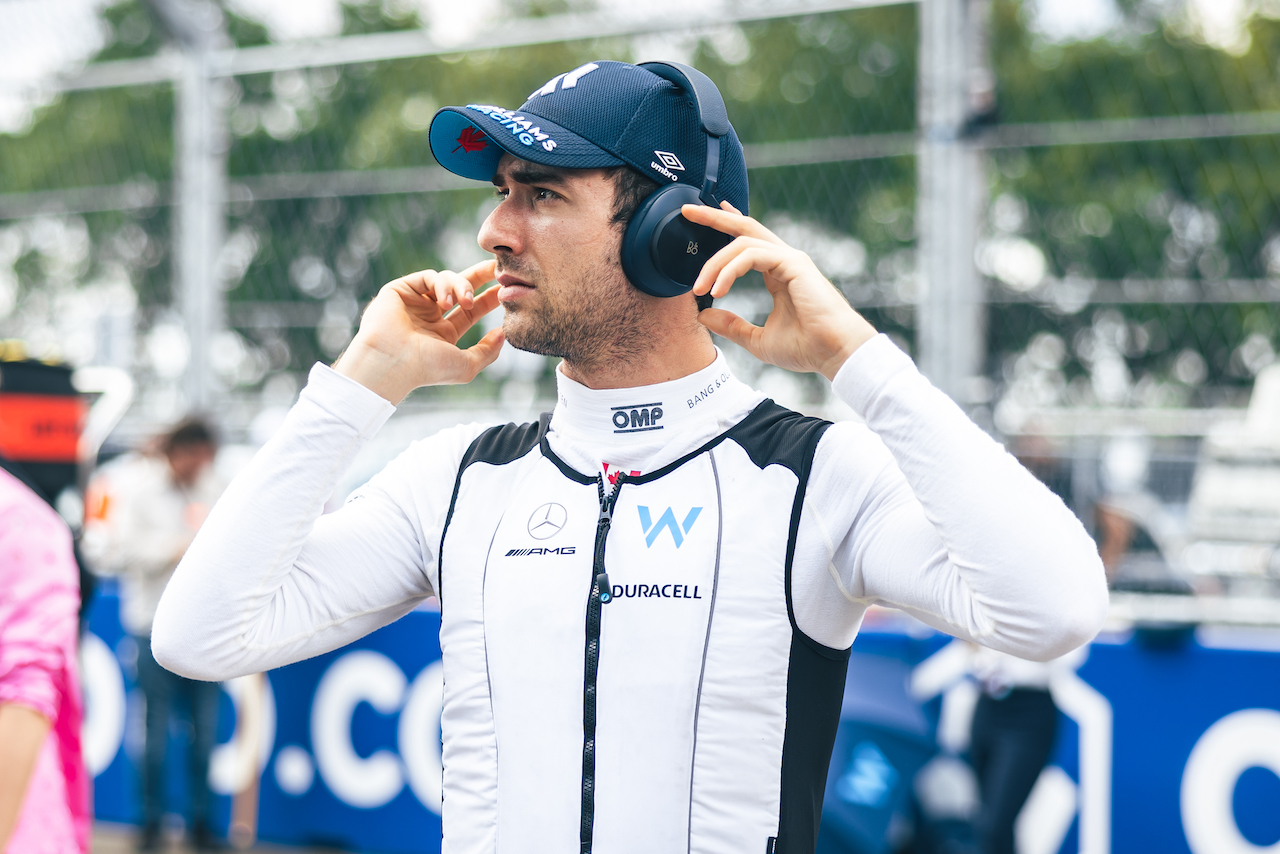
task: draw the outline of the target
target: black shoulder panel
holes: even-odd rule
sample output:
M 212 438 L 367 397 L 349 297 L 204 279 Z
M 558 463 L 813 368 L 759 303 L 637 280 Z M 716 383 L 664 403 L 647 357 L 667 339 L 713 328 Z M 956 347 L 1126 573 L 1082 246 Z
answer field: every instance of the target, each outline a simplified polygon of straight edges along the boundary
M 808 417 L 782 407 L 769 398 L 758 405 L 740 422 L 695 450 L 660 468 L 637 477 L 628 477 L 628 483 L 647 483 L 660 479 L 694 458 L 704 454 L 728 439 L 741 445 L 755 464 L 762 469 L 772 464 L 784 465 L 805 480 L 819 439 L 830 423 L 816 418 Z
M 438 553 L 440 587 L 443 588 L 443 564 L 444 542 L 455 510 L 463 475 L 469 466 L 478 462 L 499 465 L 510 463 L 522 457 L 538 444 L 548 429 L 551 413 L 543 413 L 538 421 L 518 425 L 513 423 L 493 427 L 484 431 L 471 443 L 463 457 L 456 476 L 450 503 L 442 531 Z M 443 589 L 435 591 L 443 607 Z
M 728 431 L 725 438 L 738 443 L 758 467 L 764 468 L 770 465 L 782 465 L 800 476 L 802 485 L 806 481 L 818 441 L 831 423 L 824 420 L 801 415 L 768 399 L 760 404 L 740 422 Z
M 459 470 L 459 480 L 463 471 L 473 463 L 482 462 L 497 465 L 506 464 L 522 457 L 538 443 L 549 425 L 550 413 L 543 413 L 537 422 L 531 422 L 518 425 L 513 423 L 493 427 L 486 430 L 476 437 L 464 455 Z

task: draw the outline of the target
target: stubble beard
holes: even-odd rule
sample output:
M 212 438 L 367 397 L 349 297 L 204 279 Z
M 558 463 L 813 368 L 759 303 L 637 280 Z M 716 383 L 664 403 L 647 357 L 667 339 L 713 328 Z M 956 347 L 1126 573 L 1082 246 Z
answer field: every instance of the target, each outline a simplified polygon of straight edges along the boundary
M 626 278 L 619 261 L 603 262 L 583 272 L 574 280 L 565 280 L 552 285 L 520 259 L 499 255 L 498 266 L 501 273 L 512 273 L 535 285 L 537 296 L 534 306 L 507 305 L 503 323 L 504 336 L 509 344 L 524 351 L 564 359 L 567 364 L 579 371 L 592 372 L 604 367 L 634 362 L 652 338 L 651 319 L 641 295 Z

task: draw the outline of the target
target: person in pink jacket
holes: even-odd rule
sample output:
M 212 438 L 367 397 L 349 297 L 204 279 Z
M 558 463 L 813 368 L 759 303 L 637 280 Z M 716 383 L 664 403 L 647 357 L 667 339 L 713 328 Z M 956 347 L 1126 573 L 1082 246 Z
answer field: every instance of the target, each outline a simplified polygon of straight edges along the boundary
M 80 734 L 82 707 L 76 667 L 77 615 L 79 606 L 78 577 L 69 528 L 47 504 L 8 471 L 0 470 L 0 854 L 81 854 L 88 851 L 90 830 L 89 781 L 82 757 Z

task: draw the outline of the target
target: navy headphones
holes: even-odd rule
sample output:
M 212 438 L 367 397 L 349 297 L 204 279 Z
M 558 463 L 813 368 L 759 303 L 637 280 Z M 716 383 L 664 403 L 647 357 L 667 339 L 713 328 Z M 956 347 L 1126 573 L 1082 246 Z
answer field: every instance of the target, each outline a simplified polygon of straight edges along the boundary
M 714 196 L 718 179 L 721 138 L 730 132 L 726 106 L 715 84 L 704 74 L 689 66 L 673 62 L 647 62 L 639 66 L 671 82 L 689 93 L 697 110 L 701 127 L 707 138 L 706 166 L 701 191 L 681 182 L 662 187 L 646 198 L 629 223 L 622 242 L 621 257 L 623 269 L 629 280 L 644 293 L 659 297 L 679 296 L 690 291 L 706 260 L 731 242 L 732 237 L 709 227 L 692 223 L 680 214 L 683 204 L 702 204 L 719 208 Z

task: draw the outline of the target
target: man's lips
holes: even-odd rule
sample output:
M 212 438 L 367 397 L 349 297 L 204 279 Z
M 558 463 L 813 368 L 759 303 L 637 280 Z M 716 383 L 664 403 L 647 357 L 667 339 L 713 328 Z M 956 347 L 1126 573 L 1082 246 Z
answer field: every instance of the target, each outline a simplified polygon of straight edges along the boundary
M 504 274 L 497 277 L 499 288 L 498 297 L 500 302 L 509 302 L 535 290 L 534 286 L 518 278 L 508 274 Z

